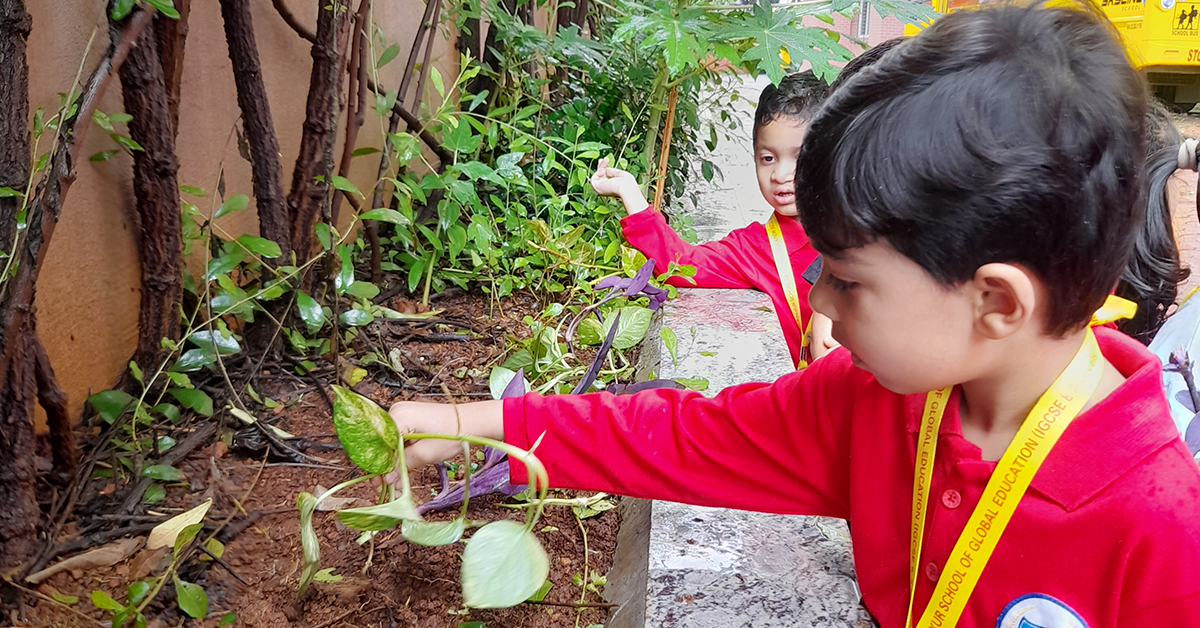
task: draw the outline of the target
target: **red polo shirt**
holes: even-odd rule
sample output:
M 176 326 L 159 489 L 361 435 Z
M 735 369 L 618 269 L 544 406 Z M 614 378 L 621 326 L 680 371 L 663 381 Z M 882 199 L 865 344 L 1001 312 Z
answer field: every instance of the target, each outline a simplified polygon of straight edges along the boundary
M 536 455 L 547 465 L 552 485 L 719 507 L 846 518 L 852 522 L 853 550 L 863 602 L 884 628 L 903 628 L 908 594 L 908 538 L 917 430 L 925 395 L 897 395 L 880 386 L 869 373 L 852 366 L 847 351 L 840 349 L 805 370 L 785 376 L 773 384 L 752 383 L 728 388 L 710 400 L 695 392 L 659 389 L 633 395 L 527 396 L 505 400 L 505 440 L 526 449 L 545 433 Z M 1128 380 L 1071 424 L 1033 480 L 969 600 L 960 626 L 1018 626 L 1024 616 L 1035 626 L 1129 627 L 1200 626 L 1200 472 L 1174 428 L 1162 390 L 1159 362 L 1139 344 L 1115 331 L 1096 329 L 1102 352 Z M 962 437 L 956 403 L 950 403 L 941 426 L 914 608 L 917 616 L 930 601 L 934 584 L 996 464 L 981 460 L 980 450 Z M 1029 608 L 1050 605 L 1084 623 L 1046 623 Z M 525 482 L 524 468 L 514 463 L 513 481 Z
M 685 242 L 670 227 L 660 212 L 650 209 L 624 217 L 621 222 L 623 233 L 629 243 L 656 262 L 656 272 L 665 273 L 671 261 L 696 267 L 693 285 L 687 278 L 677 278 L 667 281 L 672 285 L 683 287 L 718 288 L 752 288 L 766 293 L 771 299 L 781 325 L 793 363 L 799 360 L 802 338 L 802 329 L 806 329 L 812 311 L 808 302 L 809 288 L 816 278 L 811 271 L 807 281 L 803 278 L 810 267 L 819 272 L 819 267 L 812 266 L 819 255 L 811 245 L 799 221 L 793 218 L 780 216 L 779 221 L 795 276 L 803 321 L 797 323 L 786 300 L 772 254 L 765 226 L 758 222 L 732 232 L 719 241 L 696 245 Z

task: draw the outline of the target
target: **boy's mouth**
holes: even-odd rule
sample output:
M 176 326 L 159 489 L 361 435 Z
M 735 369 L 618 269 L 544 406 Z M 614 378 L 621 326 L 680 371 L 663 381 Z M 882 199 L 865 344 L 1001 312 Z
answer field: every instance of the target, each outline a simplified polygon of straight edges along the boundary
M 780 190 L 773 193 L 773 197 L 778 205 L 788 205 L 795 202 L 795 195 L 794 191 Z

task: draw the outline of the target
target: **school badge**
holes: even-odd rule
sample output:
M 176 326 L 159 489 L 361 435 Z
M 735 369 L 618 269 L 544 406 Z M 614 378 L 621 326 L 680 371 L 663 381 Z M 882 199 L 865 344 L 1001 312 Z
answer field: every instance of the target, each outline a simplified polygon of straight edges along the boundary
M 1076 612 L 1063 602 L 1045 594 L 1031 593 L 1016 598 L 1005 607 L 996 624 L 996 628 L 1088 628 L 1087 624 Z

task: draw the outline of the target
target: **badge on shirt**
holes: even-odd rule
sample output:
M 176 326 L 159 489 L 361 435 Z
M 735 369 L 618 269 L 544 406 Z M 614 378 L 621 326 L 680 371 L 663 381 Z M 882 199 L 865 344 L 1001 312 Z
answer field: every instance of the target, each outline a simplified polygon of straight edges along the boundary
M 1039 593 L 1031 593 L 1016 598 L 1005 607 L 996 624 L 996 628 L 1089 628 L 1080 615 L 1063 602 L 1051 596 Z

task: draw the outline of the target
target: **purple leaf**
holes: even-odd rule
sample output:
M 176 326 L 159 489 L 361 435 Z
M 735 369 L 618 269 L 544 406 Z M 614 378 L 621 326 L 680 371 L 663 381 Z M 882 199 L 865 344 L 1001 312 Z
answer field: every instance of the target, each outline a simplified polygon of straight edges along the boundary
M 498 492 L 510 497 L 526 489 L 525 485 L 514 485 L 509 482 L 509 465 L 506 461 L 484 471 L 473 474 L 470 482 L 471 496 L 474 498 Z M 443 510 L 460 505 L 463 501 L 465 490 L 465 483 L 456 483 L 453 487 L 440 493 L 431 500 L 418 506 L 417 511 L 421 514 Z
M 626 297 L 631 297 L 640 293 L 649 285 L 649 282 L 653 275 L 654 267 L 654 260 L 647 260 L 628 284 L 624 293 Z
M 646 286 L 641 292 L 649 297 L 649 301 L 648 308 L 652 311 L 657 311 L 665 302 L 670 294 L 667 290 L 651 286 Z
M 1189 390 L 1183 390 L 1176 393 L 1176 401 L 1193 413 L 1197 412 L 1196 408 L 1193 407 L 1193 402 Z
M 438 462 L 435 466 L 440 483 L 439 493 L 445 493 L 449 488 L 449 481 L 448 468 L 445 462 Z
M 596 290 L 600 290 L 621 287 L 623 288 L 628 280 L 618 275 L 611 275 L 600 280 L 595 286 Z
M 485 456 L 480 468 L 481 471 L 491 468 L 503 460 L 507 454 L 499 450 L 489 447 L 484 447 Z
M 656 379 L 636 382 L 627 385 L 621 384 L 615 384 L 606 388 L 610 392 L 618 395 L 627 394 L 633 394 L 644 390 L 655 389 L 669 389 L 686 390 L 687 387 L 671 379 Z
M 512 397 L 524 396 L 525 392 L 523 373 L 523 368 L 520 368 L 501 394 L 501 399 Z
M 594 382 L 613 343 L 618 328 L 620 317 L 619 311 L 615 316 L 607 335 L 604 341 L 598 350 L 592 362 L 584 376 L 572 391 L 571 394 L 581 394 L 589 389 Z
M 1193 417 L 1189 424 L 1184 436 L 1184 440 L 1193 456 L 1200 452 L 1200 420 L 1197 420 L 1197 417 Z

